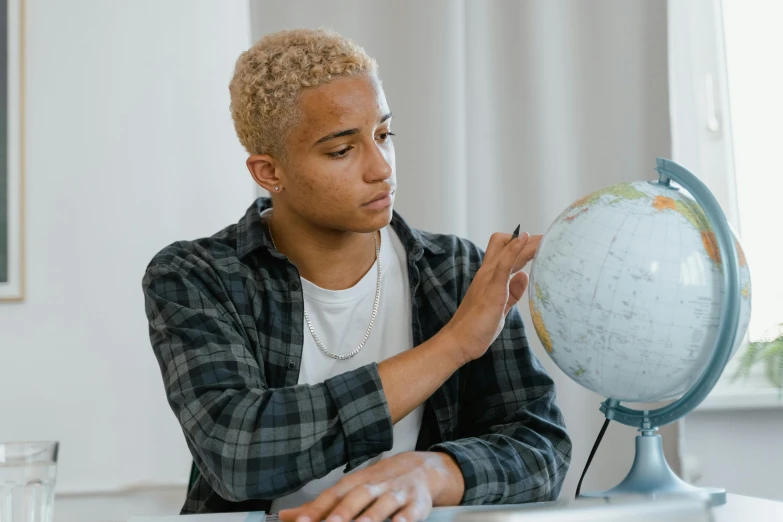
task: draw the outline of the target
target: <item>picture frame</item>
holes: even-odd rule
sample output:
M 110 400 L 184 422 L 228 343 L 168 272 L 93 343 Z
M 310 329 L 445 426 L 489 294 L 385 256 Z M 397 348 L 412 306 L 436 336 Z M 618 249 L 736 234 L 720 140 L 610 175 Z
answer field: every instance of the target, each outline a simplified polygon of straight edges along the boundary
M 23 301 L 25 296 L 25 241 L 24 212 L 24 26 L 24 0 L 0 0 L 0 301 Z

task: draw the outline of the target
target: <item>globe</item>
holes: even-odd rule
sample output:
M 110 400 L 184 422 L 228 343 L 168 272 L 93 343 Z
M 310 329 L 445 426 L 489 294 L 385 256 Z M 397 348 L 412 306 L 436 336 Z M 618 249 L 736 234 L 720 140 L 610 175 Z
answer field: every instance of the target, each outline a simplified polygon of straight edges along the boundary
M 697 488 L 679 480 L 666 463 L 657 427 L 677 420 L 692 411 L 714 387 L 730 357 L 741 344 L 751 317 L 751 279 L 745 254 L 712 193 L 695 175 L 671 160 L 657 158 L 658 180 L 615 184 L 585 195 L 566 208 L 545 232 L 530 271 L 529 304 L 534 328 L 546 351 L 557 366 L 577 383 L 607 398 L 600 408 L 607 418 L 586 464 L 582 480 L 610 419 L 639 429 L 634 462 L 628 475 L 617 487 L 585 496 L 675 493 L 707 495 L 713 506 L 726 502 L 725 490 L 718 488 Z M 661 408 L 634 410 L 619 403 L 671 401 Z
M 579 384 L 603 396 L 627 402 L 655 402 L 679 397 L 694 384 L 704 371 L 715 346 L 723 297 L 722 263 L 714 232 L 702 209 L 688 193 L 647 182 L 615 184 L 596 191 L 576 201 L 560 214 L 545 234 L 531 269 L 529 301 L 533 325 L 546 351 L 559 368 Z M 744 254 L 735 236 L 740 268 L 741 305 L 738 333 L 732 344 L 732 353 L 739 347 L 750 320 L 750 275 Z

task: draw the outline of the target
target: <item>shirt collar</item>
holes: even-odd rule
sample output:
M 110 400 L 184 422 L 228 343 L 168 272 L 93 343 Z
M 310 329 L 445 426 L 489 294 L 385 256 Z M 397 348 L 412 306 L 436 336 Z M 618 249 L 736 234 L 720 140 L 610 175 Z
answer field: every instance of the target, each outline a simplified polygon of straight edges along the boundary
M 265 210 L 272 207 L 271 197 L 259 197 L 248 209 L 237 225 L 237 256 L 241 259 L 258 249 L 263 249 L 274 254 L 275 250 L 269 234 L 269 230 L 263 221 L 260 214 Z M 391 224 L 406 249 L 409 259 L 417 260 L 427 251 L 436 254 L 443 254 L 444 250 L 429 239 L 421 232 L 410 227 L 404 219 L 395 211 L 392 218 Z

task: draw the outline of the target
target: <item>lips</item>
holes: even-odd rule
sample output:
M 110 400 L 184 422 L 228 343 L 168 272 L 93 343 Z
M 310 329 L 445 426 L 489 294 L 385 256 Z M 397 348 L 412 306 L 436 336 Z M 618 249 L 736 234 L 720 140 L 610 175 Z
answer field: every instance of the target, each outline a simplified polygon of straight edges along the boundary
M 392 204 L 392 196 L 394 195 L 394 191 L 393 190 L 389 191 L 386 191 L 376 194 L 369 202 L 364 204 L 363 206 L 368 209 L 373 210 L 377 210 L 385 208 Z

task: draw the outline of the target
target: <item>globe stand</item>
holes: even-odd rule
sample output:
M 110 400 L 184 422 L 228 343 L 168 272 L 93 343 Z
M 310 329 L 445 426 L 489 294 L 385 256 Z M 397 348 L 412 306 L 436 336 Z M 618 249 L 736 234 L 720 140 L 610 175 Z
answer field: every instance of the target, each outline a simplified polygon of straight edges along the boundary
M 661 437 L 652 430 L 640 430 L 641 434 L 636 437 L 636 451 L 634 461 L 630 471 L 623 481 L 613 488 L 602 491 L 581 494 L 580 497 L 605 498 L 632 495 L 646 495 L 653 498 L 675 494 L 696 495 L 702 497 L 708 497 L 711 505 L 716 506 L 726 504 L 726 493 L 724 489 L 716 488 L 701 488 L 690 485 L 679 478 L 671 469 L 666 461 L 663 450 Z

